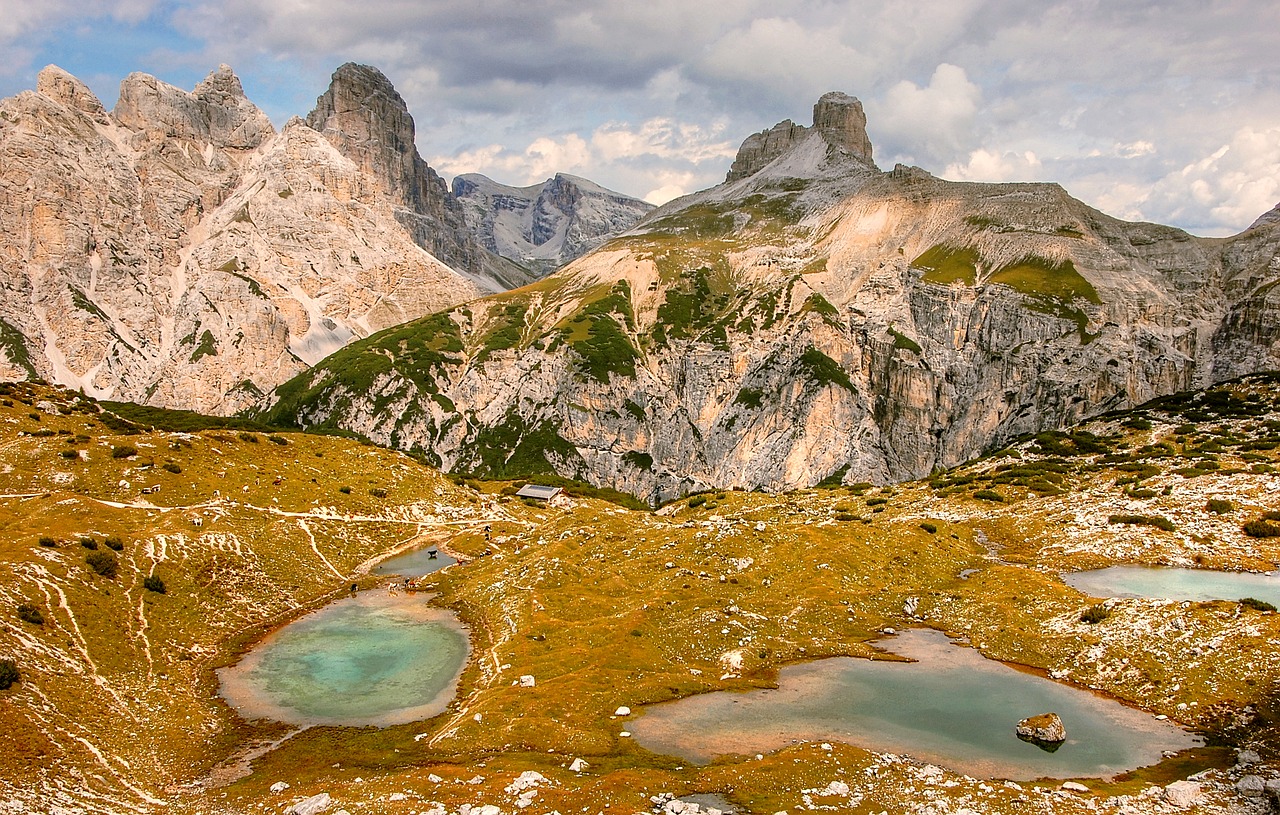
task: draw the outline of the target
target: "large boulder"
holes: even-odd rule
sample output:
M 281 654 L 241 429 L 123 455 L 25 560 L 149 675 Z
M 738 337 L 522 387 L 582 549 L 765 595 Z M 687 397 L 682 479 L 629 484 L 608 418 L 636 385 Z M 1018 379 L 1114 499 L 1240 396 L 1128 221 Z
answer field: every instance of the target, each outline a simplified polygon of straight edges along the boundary
M 1067 736 L 1065 727 L 1060 717 L 1055 713 L 1047 713 L 1026 718 L 1018 722 L 1015 731 L 1019 738 L 1040 745 L 1059 745 L 1066 740 Z
M 1191 806 L 1199 799 L 1202 793 L 1201 783 L 1187 780 L 1181 780 L 1172 783 L 1164 788 L 1163 795 L 1164 801 L 1176 807 L 1185 808 Z

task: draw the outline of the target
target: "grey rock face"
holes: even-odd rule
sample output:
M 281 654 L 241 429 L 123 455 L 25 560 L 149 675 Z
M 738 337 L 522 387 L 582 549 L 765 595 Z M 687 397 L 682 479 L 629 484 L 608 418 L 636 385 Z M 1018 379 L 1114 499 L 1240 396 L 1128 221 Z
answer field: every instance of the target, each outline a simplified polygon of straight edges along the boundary
M 810 132 L 819 134 L 827 145 L 840 149 L 874 167 L 872 156 L 873 148 L 866 130 L 866 116 L 859 100 L 840 92 L 829 92 L 821 97 L 813 107 L 813 128 L 807 128 L 788 119 L 767 130 L 749 136 L 742 144 L 726 178 L 726 182 L 732 183 L 753 175 L 800 144 Z
M 857 155 L 811 131 L 750 176 L 663 206 L 620 239 L 573 262 L 537 288 L 402 327 L 398 342 L 429 342 L 436 352 L 415 360 L 395 356 L 395 346 L 346 349 L 305 376 L 306 401 L 280 400 L 270 418 L 305 425 L 332 422 L 387 444 L 421 448 L 446 468 L 511 475 L 532 465 L 660 501 L 705 488 L 793 489 L 834 476 L 846 482 L 913 479 L 964 461 L 1009 439 L 1254 371 L 1280 368 L 1280 225 L 1263 225 L 1226 240 L 1200 240 L 1172 227 L 1121 222 L 1090 209 L 1053 184 L 959 184 L 907 167 L 882 174 Z M 344 369 L 371 370 L 382 371 L 369 385 Z
M 455 268 L 469 272 L 494 291 L 529 282 L 533 278 L 519 268 L 479 246 L 466 222 L 461 206 L 437 173 L 420 157 L 415 145 L 415 125 L 404 101 L 386 76 L 372 66 L 347 63 L 337 69 L 326 92 L 317 99 L 316 106 L 306 119 L 308 125 L 322 134 L 341 154 L 354 162 L 397 207 L 397 217 L 419 245 Z
M 350 339 L 480 295 L 481 289 L 414 244 L 374 180 L 298 119 L 277 135 L 264 114 L 245 97 L 239 79 L 223 65 L 189 93 L 140 73 L 122 81 L 120 101 L 110 116 L 82 83 L 52 65 L 41 72 L 37 88 L 0 103 L 0 377 L 42 377 L 99 396 L 221 413 L 235 412 Z
M 469 227 L 487 249 L 535 271 L 540 276 L 557 268 L 599 246 L 606 240 L 631 228 L 654 207 L 646 202 L 608 190 L 587 180 L 561 173 L 542 183 L 525 187 L 513 187 L 497 183 L 480 174 L 464 174 L 453 179 L 452 192 L 461 204 Z
M 1174 807 L 1185 808 L 1190 807 L 1198 801 L 1202 794 L 1202 785 L 1195 781 L 1181 780 L 1172 783 L 1165 787 L 1162 796 L 1165 801 Z

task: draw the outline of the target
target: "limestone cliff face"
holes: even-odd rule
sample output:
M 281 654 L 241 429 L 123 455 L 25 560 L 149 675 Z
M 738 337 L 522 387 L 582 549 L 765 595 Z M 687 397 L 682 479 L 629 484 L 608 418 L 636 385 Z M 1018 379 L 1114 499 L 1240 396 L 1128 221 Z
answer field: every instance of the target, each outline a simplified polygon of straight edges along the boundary
M 415 145 L 415 125 L 404 101 L 384 74 L 371 66 L 347 63 L 334 72 L 329 89 L 317 99 L 316 106 L 305 121 L 377 183 L 380 191 L 396 206 L 396 216 L 420 246 L 456 268 L 471 271 L 479 282 L 491 289 L 503 289 L 533 281 L 537 276 L 481 246 L 463 214 L 463 208 L 436 172 L 420 157 Z
M 526 187 L 515 187 L 499 184 L 480 174 L 463 174 L 453 180 L 452 193 L 462 206 L 469 227 L 487 249 L 531 269 L 549 273 L 602 244 L 606 240 L 631 228 L 654 207 L 646 202 L 606 189 L 587 180 L 566 174 L 558 174 L 544 182 Z
M 480 295 L 484 290 L 422 249 L 403 227 L 379 177 L 368 173 L 297 119 L 278 134 L 224 65 L 189 93 L 140 73 L 122 81 L 120 99 L 112 113 L 77 79 L 52 65 L 40 73 L 37 89 L 0 102 L 0 343 L 0 377 L 39 376 L 99 396 L 222 413 L 235 412 L 348 340 Z
M 785 489 L 832 478 L 883 482 L 927 475 L 1013 437 L 1255 370 L 1280 368 L 1280 223 L 1265 219 L 1235 238 L 1209 241 L 1163 225 L 1122 222 L 1090 209 L 1054 184 L 967 184 L 942 181 L 917 168 L 875 169 L 851 105 L 837 97 L 808 129 L 787 123 L 747 139 L 727 183 L 658 208 L 637 227 L 539 284 L 425 318 L 345 349 L 275 392 L 268 415 L 272 420 L 349 428 L 382 443 L 423 451 L 447 468 L 508 476 L 547 469 L 659 500 L 704 487 Z

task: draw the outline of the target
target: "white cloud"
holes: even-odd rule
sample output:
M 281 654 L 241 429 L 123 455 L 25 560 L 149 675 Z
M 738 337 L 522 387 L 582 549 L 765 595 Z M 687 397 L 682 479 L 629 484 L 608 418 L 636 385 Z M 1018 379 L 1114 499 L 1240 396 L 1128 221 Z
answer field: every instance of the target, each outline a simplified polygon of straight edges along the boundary
M 975 140 L 974 121 L 982 94 L 980 88 L 969 80 L 964 69 L 954 65 L 944 63 L 937 66 L 928 85 L 922 88 L 905 79 L 891 87 L 881 100 L 868 103 L 870 121 L 874 121 L 876 130 L 887 135 L 919 161 L 921 157 L 936 161 L 948 158 Z
M 954 163 L 947 166 L 941 175 L 947 179 L 959 181 L 1003 182 L 1019 182 L 1043 180 L 1043 165 L 1033 151 L 999 153 L 981 148 L 971 152 L 965 164 Z
M 1160 178 L 1134 206 L 1146 219 L 1185 224 L 1191 229 L 1206 234 L 1224 235 L 1239 231 L 1280 201 L 1280 127 L 1263 130 L 1246 127 L 1237 131 L 1229 142 L 1206 156 Z

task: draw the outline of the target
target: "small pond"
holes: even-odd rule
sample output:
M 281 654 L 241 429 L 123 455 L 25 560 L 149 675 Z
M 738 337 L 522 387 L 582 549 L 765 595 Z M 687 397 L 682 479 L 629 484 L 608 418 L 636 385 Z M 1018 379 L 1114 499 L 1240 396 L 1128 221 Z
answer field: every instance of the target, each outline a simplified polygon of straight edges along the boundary
M 455 563 L 456 559 L 432 546 L 417 549 L 392 557 L 380 562 L 373 568 L 372 573 L 379 575 L 400 575 L 404 577 L 420 577 Z
M 1265 574 L 1162 567 L 1130 566 L 1114 566 L 1108 568 L 1065 574 L 1062 579 L 1069 585 L 1094 597 L 1135 597 L 1159 599 L 1204 601 L 1211 600 L 1236 600 L 1247 597 L 1252 597 L 1280 607 L 1280 573 Z
M 1160 761 L 1162 750 L 1180 751 L 1200 744 L 1199 739 L 1172 724 L 1109 699 L 991 661 L 973 649 L 955 646 L 939 631 L 910 630 L 885 643 L 894 652 L 918 661 L 909 663 L 836 657 L 782 668 L 777 689 L 743 692 L 717 692 L 652 706 L 628 727 L 640 744 L 650 750 L 703 764 L 723 755 L 765 753 L 802 741 L 839 741 L 881 752 L 902 753 L 979 777 L 1020 779 L 1110 776 Z M 1017 738 L 1013 730 L 1019 719 L 1054 711 L 1064 720 L 1069 739 L 1053 753 Z
M 389 726 L 424 719 L 441 713 L 452 699 L 469 650 L 466 630 L 451 612 L 430 606 L 425 595 L 374 589 L 336 601 L 276 631 L 253 648 L 237 665 L 219 670 L 220 693 L 245 719 L 266 718 L 301 725 Z

